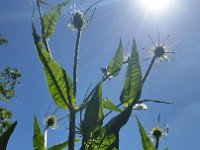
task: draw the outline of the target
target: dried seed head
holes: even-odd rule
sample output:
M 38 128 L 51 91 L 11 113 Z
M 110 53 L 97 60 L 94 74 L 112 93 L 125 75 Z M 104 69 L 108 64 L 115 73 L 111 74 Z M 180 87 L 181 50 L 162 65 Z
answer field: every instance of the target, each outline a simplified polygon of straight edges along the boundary
M 153 128 L 151 131 L 151 135 L 154 137 L 152 138 L 159 139 L 164 135 L 165 135 L 165 134 L 161 128 L 157 127 L 158 128 Z
M 168 61 L 169 59 L 168 54 L 171 53 L 176 53 L 174 52 L 169 52 L 168 50 L 168 46 L 167 48 L 166 43 L 167 39 L 168 41 L 169 35 L 164 39 L 162 43 L 160 43 L 160 39 L 158 34 L 158 41 L 156 44 L 151 37 L 150 35 L 149 37 L 152 43 L 153 47 L 151 48 L 145 48 L 143 49 L 148 50 L 152 52 L 153 53 L 153 57 L 158 60 L 163 60 Z M 149 59 L 148 57 L 147 59 Z
M 47 116 L 47 119 L 46 117 L 45 122 L 46 128 L 51 127 L 53 129 L 55 129 L 57 124 L 57 118 L 54 116 Z
M 72 31 L 80 31 L 86 28 L 87 27 L 87 23 L 86 18 L 83 12 L 79 10 L 77 10 L 73 12 L 72 15 L 70 23 L 69 22 L 68 26 Z
M 158 46 L 156 47 L 155 47 L 154 51 L 154 55 L 156 58 L 160 58 L 164 57 L 166 52 L 166 48 L 165 48 L 162 46 Z

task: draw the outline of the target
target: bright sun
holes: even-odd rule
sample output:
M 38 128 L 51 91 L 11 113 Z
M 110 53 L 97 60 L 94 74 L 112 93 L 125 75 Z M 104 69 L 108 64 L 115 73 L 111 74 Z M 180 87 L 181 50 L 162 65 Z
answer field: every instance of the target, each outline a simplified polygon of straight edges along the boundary
M 149 10 L 157 11 L 161 11 L 167 8 L 168 4 L 169 4 L 169 0 L 139 0 L 143 6 L 144 7 Z

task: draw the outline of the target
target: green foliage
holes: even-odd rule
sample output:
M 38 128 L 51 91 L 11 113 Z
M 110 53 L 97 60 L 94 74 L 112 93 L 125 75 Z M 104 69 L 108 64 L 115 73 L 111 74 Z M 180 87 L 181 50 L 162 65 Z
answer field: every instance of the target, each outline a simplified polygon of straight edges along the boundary
M 4 108 L 0 108 L 0 135 L 6 131 L 11 125 L 12 113 L 6 109 Z
M 41 22 L 42 33 L 41 37 L 37 34 L 34 25 L 34 21 L 32 24 L 33 36 L 37 51 L 38 56 L 43 66 L 47 85 L 49 92 L 55 103 L 60 108 L 69 109 L 69 140 L 53 146 L 48 150 L 61 150 L 68 145 L 68 149 L 72 150 L 74 149 L 76 118 L 76 113 L 80 111 L 80 118 L 83 111 L 84 113 L 84 119 L 80 119 L 80 134 L 82 134 L 82 141 L 81 150 L 119 150 L 119 134 L 121 129 L 128 121 L 133 110 L 133 106 L 137 103 L 141 95 L 143 83 L 139 57 L 134 39 L 133 41 L 131 54 L 125 62 L 123 62 L 123 48 L 121 38 L 115 55 L 109 63 L 107 67 L 101 69 L 103 75 L 102 79 L 91 91 L 84 99 L 82 104 L 77 108 L 75 99 L 76 91 L 76 86 L 78 58 L 78 54 L 83 22 L 77 21 L 84 18 L 88 10 L 92 8 L 94 4 L 89 7 L 85 13 L 80 10 L 74 12 L 71 19 L 71 24 L 75 24 L 78 30 L 74 54 L 73 81 L 73 87 L 70 77 L 66 72 L 56 61 L 52 59 L 47 40 L 53 33 L 59 16 L 60 16 L 62 10 L 69 1 L 68 0 L 52 8 L 42 17 L 40 9 L 39 11 Z M 124 63 L 128 63 L 124 85 L 120 97 L 120 103 L 116 107 L 109 98 L 102 99 L 102 85 L 106 80 L 118 75 Z M 34 149 L 40 150 L 44 150 L 44 137 L 41 132 L 36 118 L 35 116 L 34 127 L 34 134 L 33 141 Z M 136 118 L 139 127 L 142 141 L 143 150 L 155 150 L 154 147 L 137 117 Z M 119 113 L 103 125 L 104 119 L 114 110 Z M 103 108 L 110 111 L 104 116 Z M 37 0 L 37 2 L 47 4 L 42 0 Z M 124 104 L 124 108 L 122 111 L 119 107 Z M 146 72 L 146 78 L 150 72 Z M 91 18 L 86 21 L 88 21 L 92 18 L 94 14 L 92 14 Z M 153 64 L 147 69 L 150 70 Z M 97 1 L 96 4 L 101 1 Z
M 103 116 L 102 98 L 102 85 L 101 82 L 93 95 L 86 108 L 84 116 L 84 119 L 82 123 L 83 131 L 83 141 L 86 142 L 87 142 L 91 135 L 93 134 L 94 130 L 102 126 L 103 122 L 102 118 L 103 118 L 104 114 Z
M 136 101 L 140 98 L 136 98 L 136 97 L 140 97 L 142 85 L 142 76 L 140 64 L 139 58 L 136 46 L 136 43 L 134 39 L 133 41 L 132 50 L 130 58 L 128 62 L 128 67 L 127 69 L 125 81 L 123 90 L 122 91 L 120 98 L 121 103 L 124 103 L 125 108 L 126 107 L 135 100 Z
M 34 116 L 34 129 L 33 144 L 34 150 L 46 150 L 44 142 L 44 137 L 39 126 L 36 116 Z
M 0 136 L 0 142 L 1 150 L 6 150 L 6 149 L 8 142 L 8 141 L 14 130 L 17 124 L 17 121 L 16 121 Z
M 124 110 L 119 114 L 113 118 L 102 128 L 100 136 L 101 141 L 100 143 L 103 148 L 104 149 L 108 150 L 113 149 L 119 149 L 119 132 L 122 127 L 126 124 L 130 117 L 132 111 L 133 103 L 132 103 Z
M 70 1 L 68 0 L 67 0 L 63 3 L 59 4 L 56 6 L 52 8 L 43 16 L 42 21 L 42 34 L 44 38 L 49 38 L 53 33 L 58 19 L 61 14 L 62 10 L 63 12 L 64 6 Z
M 139 129 L 142 142 L 142 144 L 143 150 L 156 150 L 148 136 L 145 130 L 141 124 L 137 116 L 135 116 L 138 124 Z
M 20 79 L 21 75 L 20 71 L 16 68 L 11 68 L 9 65 L 8 67 L 1 71 L 0 74 L 0 100 L 4 100 L 2 101 L 7 102 L 7 100 L 13 98 L 14 94 L 15 96 L 15 91 L 16 85 L 20 84 L 19 77 Z
M 66 146 L 67 148 L 68 142 L 69 141 L 66 141 L 61 143 L 60 143 L 49 148 L 48 150 L 63 150 Z
M 35 42 L 35 43 L 37 50 L 38 55 L 42 64 L 43 64 L 46 80 L 49 91 L 54 101 L 57 105 L 58 107 L 68 109 L 68 107 L 74 106 L 75 104 L 75 100 L 73 94 L 73 90 L 72 83 L 70 79 L 70 78 L 66 72 L 56 61 L 52 60 L 48 52 L 43 48 L 42 43 L 39 36 L 37 34 L 33 24 L 33 35 Z
M 118 108 L 111 102 L 109 98 L 105 98 L 104 100 L 103 98 L 103 108 L 107 109 L 111 111 L 121 112 L 122 110 Z
M 167 148 L 163 149 L 165 150 L 169 150 L 168 146 Z
M 113 77 L 118 75 L 121 69 L 123 62 L 123 50 L 121 38 L 120 40 L 117 51 L 116 51 L 115 55 L 111 61 L 110 62 L 107 68 L 101 68 L 103 73 L 107 76 L 110 77 L 112 77 L 113 75 Z

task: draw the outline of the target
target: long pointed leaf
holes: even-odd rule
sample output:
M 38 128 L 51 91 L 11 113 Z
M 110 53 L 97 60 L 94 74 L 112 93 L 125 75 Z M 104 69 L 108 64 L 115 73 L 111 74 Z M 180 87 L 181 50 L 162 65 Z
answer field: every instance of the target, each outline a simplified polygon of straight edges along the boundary
M 128 66 L 126 74 L 125 82 L 124 87 L 121 94 L 120 99 L 121 102 L 125 104 L 123 105 L 126 107 L 134 100 L 138 101 L 138 97 L 137 99 L 136 96 L 140 97 L 140 93 L 139 90 L 141 90 L 142 84 L 142 76 L 141 69 L 140 65 L 139 58 L 136 46 L 136 44 L 135 40 L 133 40 L 133 44 L 132 49 L 131 56 L 128 63 Z
M 101 133 L 101 146 L 103 146 L 103 147 L 107 145 L 106 150 L 113 149 L 119 149 L 119 132 L 122 127 L 126 124 L 130 117 L 132 110 L 133 104 L 132 104 L 128 106 L 128 107 L 115 117 L 113 118 L 102 128 Z
M 61 143 L 60 143 L 49 148 L 48 150 L 63 150 L 66 146 L 67 148 L 68 142 L 69 141 L 66 141 Z
M 140 122 L 137 116 L 135 116 L 138 124 L 141 137 L 142 142 L 143 150 L 156 150 L 148 136 L 146 132 Z
M 69 76 L 66 72 L 56 61 L 52 60 L 48 52 L 43 48 L 42 43 L 39 36 L 37 34 L 33 24 L 33 35 L 35 42 L 36 47 L 39 58 L 42 64 L 43 64 L 45 75 L 48 88 L 49 91 L 51 96 L 58 107 L 68 109 L 72 104 L 74 107 L 75 103 L 75 100 L 73 94 L 73 90 L 72 83 Z
M 115 55 L 109 64 L 107 68 L 107 75 L 112 76 L 116 76 L 120 73 L 119 72 L 121 69 L 123 62 L 123 51 L 121 38 L 120 40 L 117 51 L 116 51 Z
M 43 37 L 48 38 L 51 36 L 54 31 L 59 15 L 60 17 L 61 12 L 64 8 L 64 6 L 70 1 L 68 0 L 63 3 L 59 4 L 51 9 L 49 9 L 51 10 L 47 12 L 42 19 L 42 25 Z
M 13 132 L 17 124 L 17 121 L 16 121 L 3 133 L 0 137 L 0 149 L 2 150 L 6 150 L 6 149 L 9 139 Z
M 50 147 L 50 148 L 47 149 L 49 150 L 62 150 L 66 147 L 68 146 L 69 141 L 68 140 L 64 142 L 62 142 L 60 143 Z M 75 142 L 79 142 L 82 140 L 78 139 L 75 139 Z
M 92 97 L 87 106 L 85 111 L 83 124 L 84 128 L 83 138 L 86 142 L 87 141 L 91 134 L 95 129 L 96 128 L 100 126 L 101 127 L 103 123 L 103 121 L 101 119 L 103 118 L 103 114 L 102 97 L 102 84 L 100 84 L 95 92 Z
M 34 116 L 34 129 L 33 144 L 34 150 L 46 150 L 45 146 L 44 137 L 39 126 L 36 116 Z
M 103 100 L 103 108 L 107 109 L 111 111 L 122 112 L 122 110 L 116 107 L 110 100 L 111 99 L 106 98 L 104 99 Z

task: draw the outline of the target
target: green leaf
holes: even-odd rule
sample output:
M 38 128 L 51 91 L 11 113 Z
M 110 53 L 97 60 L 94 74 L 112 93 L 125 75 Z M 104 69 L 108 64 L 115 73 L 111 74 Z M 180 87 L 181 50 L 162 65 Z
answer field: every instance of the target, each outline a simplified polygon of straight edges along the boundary
M 106 98 L 104 99 L 103 100 L 103 108 L 107 109 L 111 111 L 121 112 L 122 110 L 116 107 L 110 100 L 111 99 Z
M 47 149 L 50 150 L 62 150 L 66 147 L 67 147 L 69 142 L 68 141 L 68 140 L 64 142 L 62 142 L 53 146 Z M 79 139 L 75 139 L 75 142 L 80 142 L 80 140 Z
M 115 149 L 119 149 L 119 132 L 122 127 L 127 123 L 130 117 L 132 110 L 133 104 L 131 104 L 124 110 L 119 114 L 113 118 L 102 128 L 101 133 L 101 146 L 105 147 L 106 145 L 106 150 Z
M 121 38 L 120 40 L 117 51 L 116 51 L 115 55 L 109 64 L 107 68 L 107 75 L 110 76 L 117 76 L 119 73 L 121 69 L 123 62 L 123 51 Z
M 103 123 L 103 121 L 102 119 L 104 115 L 103 115 L 102 98 L 102 86 L 101 82 L 93 95 L 92 95 L 91 99 L 88 104 L 85 111 L 83 123 L 84 128 L 83 139 L 85 141 L 87 141 L 91 134 L 96 128 L 100 126 L 101 127 Z
M 124 105 L 126 108 L 133 100 L 138 101 L 139 98 L 141 93 L 142 83 L 142 76 L 140 64 L 139 58 L 136 46 L 136 43 L 134 39 L 133 41 L 132 50 L 130 60 L 129 58 L 128 64 L 125 81 L 123 89 L 120 97 L 120 101 L 125 104 Z
M 64 6 L 70 1 L 68 0 L 63 3 L 59 4 L 51 9 L 43 16 L 42 21 L 42 31 L 43 37 L 48 38 L 53 34 L 58 18 L 61 14 L 62 10 L 63 12 Z
M 49 148 L 48 150 L 63 150 L 66 146 L 67 148 L 68 143 L 68 139 L 67 141 L 60 143 Z
M 0 144 L 1 150 L 6 150 L 7 145 L 10 137 L 12 134 L 17 124 L 17 121 L 16 121 L 3 133 L 0 137 Z
M 163 150 L 169 150 L 169 148 L 167 147 Z
M 137 116 L 135 116 L 139 127 L 141 138 L 142 142 L 143 150 L 156 150 L 148 136 L 145 130 L 141 124 Z
M 34 116 L 34 129 L 33 144 L 34 150 L 46 150 L 45 145 L 44 137 L 39 126 L 36 116 Z
M 33 35 L 35 42 L 36 47 L 39 58 L 42 64 L 43 64 L 45 75 L 46 80 L 49 92 L 54 101 L 57 105 L 57 106 L 61 108 L 68 109 L 68 107 L 76 105 L 75 104 L 75 100 L 73 94 L 73 90 L 72 83 L 69 76 L 66 72 L 56 61 L 52 60 L 48 52 L 43 48 L 42 43 L 39 36 L 37 34 L 33 24 Z

